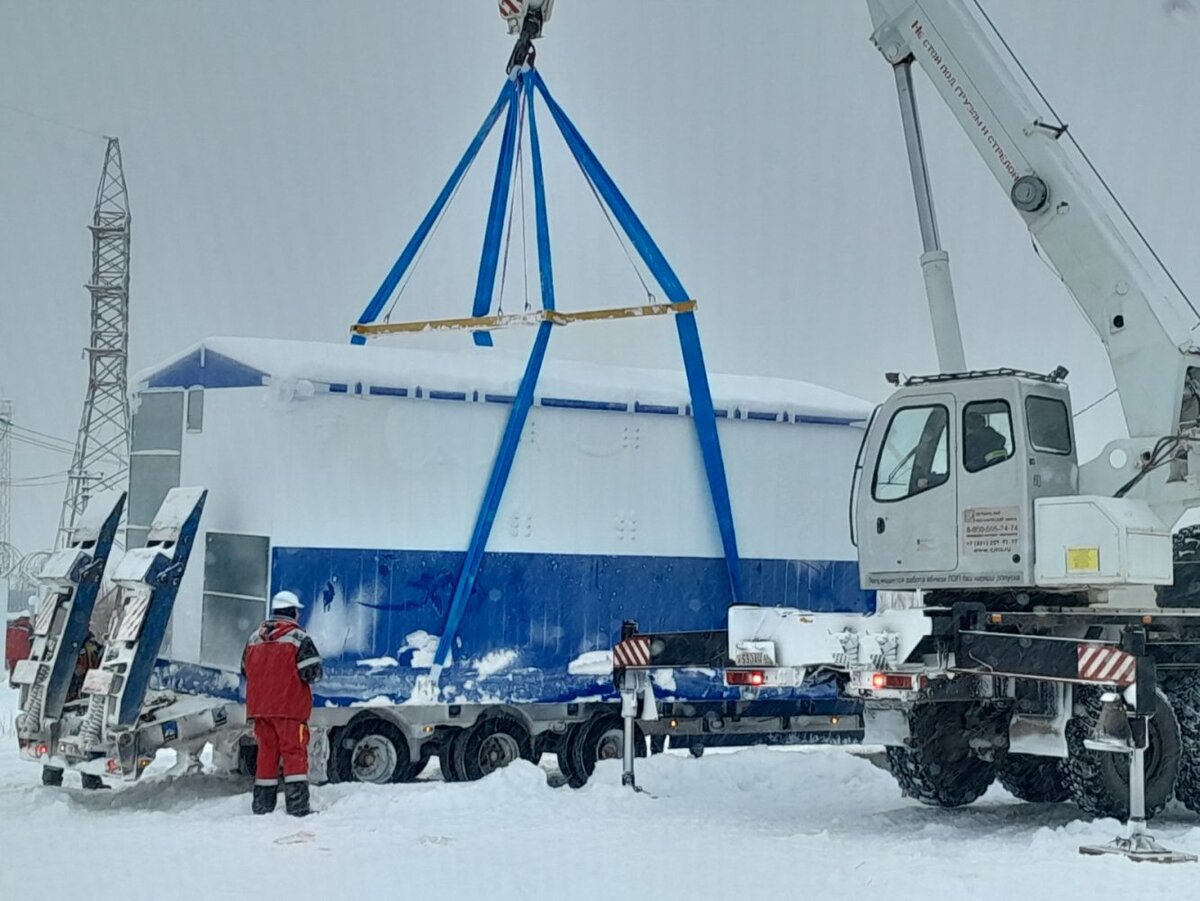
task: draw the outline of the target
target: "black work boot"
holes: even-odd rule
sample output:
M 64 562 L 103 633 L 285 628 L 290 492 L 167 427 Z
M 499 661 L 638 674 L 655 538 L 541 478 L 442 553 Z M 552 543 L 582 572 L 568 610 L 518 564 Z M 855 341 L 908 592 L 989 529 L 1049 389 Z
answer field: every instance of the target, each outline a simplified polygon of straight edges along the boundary
M 311 813 L 309 791 L 309 786 L 307 782 L 293 781 L 295 782 L 286 782 L 284 787 L 286 811 L 288 815 L 300 817 L 307 816 Z
M 266 814 L 275 810 L 278 786 L 276 782 L 269 785 L 260 785 L 256 784 L 253 788 L 252 805 L 252 812 L 257 815 Z

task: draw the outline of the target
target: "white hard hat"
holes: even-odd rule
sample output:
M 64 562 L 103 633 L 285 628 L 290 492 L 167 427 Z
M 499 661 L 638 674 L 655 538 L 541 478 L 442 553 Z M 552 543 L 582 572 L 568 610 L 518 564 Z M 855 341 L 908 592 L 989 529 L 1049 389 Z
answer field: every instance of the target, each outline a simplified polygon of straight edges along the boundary
M 274 595 L 272 599 L 270 608 L 272 613 L 279 612 L 280 610 L 289 609 L 302 610 L 303 606 L 297 594 L 289 590 L 281 590 Z

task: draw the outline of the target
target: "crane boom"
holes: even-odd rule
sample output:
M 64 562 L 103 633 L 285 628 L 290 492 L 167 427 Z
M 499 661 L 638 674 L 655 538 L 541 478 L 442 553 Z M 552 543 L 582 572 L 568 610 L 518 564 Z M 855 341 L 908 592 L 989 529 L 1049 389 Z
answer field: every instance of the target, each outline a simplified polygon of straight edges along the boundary
M 1026 223 L 1030 233 L 1061 278 L 1107 350 L 1131 438 L 1160 439 L 1194 425 L 1200 405 L 1192 385 L 1200 374 L 1200 359 L 1195 342 L 1200 317 L 1181 293 L 1167 286 L 1143 260 L 1083 177 L 1061 141 L 1065 127 L 1043 123 L 1036 106 L 964 4 L 953 0 L 867 0 L 874 29 L 872 40 L 893 67 L 914 60 L 924 71 Z

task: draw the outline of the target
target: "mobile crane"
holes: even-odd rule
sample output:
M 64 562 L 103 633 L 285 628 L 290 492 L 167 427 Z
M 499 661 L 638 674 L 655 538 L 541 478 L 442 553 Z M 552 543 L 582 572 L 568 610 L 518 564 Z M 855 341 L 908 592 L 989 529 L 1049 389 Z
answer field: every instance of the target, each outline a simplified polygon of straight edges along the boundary
M 847 696 L 863 700 L 867 740 L 887 744 L 889 766 L 905 793 L 933 806 L 957 806 L 975 801 L 995 779 L 1028 802 L 1072 800 L 1093 815 L 1154 814 L 1174 795 L 1200 813 L 1200 596 L 1173 555 L 1172 525 L 1200 501 L 1200 350 L 1195 343 L 1200 315 L 1131 224 L 1114 215 L 1120 204 L 1101 193 L 1065 125 L 1031 97 L 987 32 L 992 23 L 961 0 L 868 0 L 874 43 L 894 71 L 924 247 L 921 262 L 941 373 L 904 379 L 889 373 L 896 390 L 870 420 L 855 469 L 850 516 L 863 588 L 921 592 L 921 607 L 860 616 L 741 605 L 730 607 L 727 644 L 685 634 L 645 635 L 628 622 L 613 659 L 627 661 L 635 643 L 650 654 L 645 668 L 617 666 L 628 700 L 642 694 L 652 668 L 676 665 L 724 665 L 727 682 L 758 696 L 823 671 L 837 672 Z M 1042 374 L 1009 369 L 970 371 L 965 362 L 946 254 L 940 245 L 911 75 L 914 63 L 926 72 L 1107 350 L 1130 437 L 1111 440 L 1095 460 L 1078 462 L 1065 368 Z

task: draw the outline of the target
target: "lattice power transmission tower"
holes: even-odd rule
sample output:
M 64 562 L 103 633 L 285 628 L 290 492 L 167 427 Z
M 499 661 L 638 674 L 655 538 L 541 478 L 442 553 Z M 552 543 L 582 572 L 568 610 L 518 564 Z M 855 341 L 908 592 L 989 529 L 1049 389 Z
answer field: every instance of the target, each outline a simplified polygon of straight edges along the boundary
M 91 496 L 123 485 L 127 477 L 130 447 L 130 417 L 127 378 L 129 309 L 130 211 L 118 139 L 109 138 L 92 220 L 93 258 L 92 277 L 86 286 L 91 298 L 91 327 L 89 344 L 86 348 L 89 365 L 88 387 L 60 520 L 57 544 L 62 547 Z
M 0 546 L 8 544 L 11 539 L 11 457 L 13 404 L 9 401 L 0 399 Z M 0 568 L 0 578 L 5 574 Z M 0 597 L 0 602 L 7 600 Z

